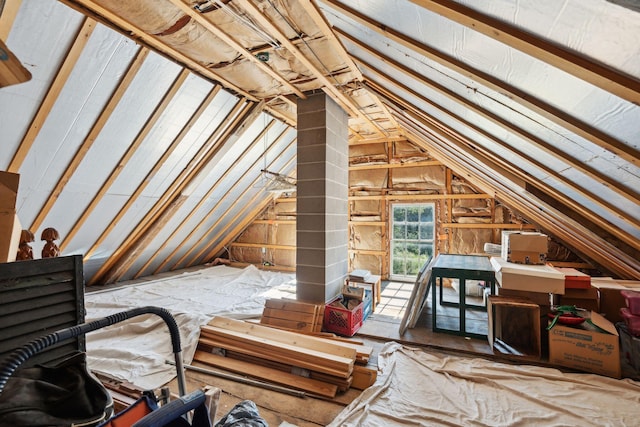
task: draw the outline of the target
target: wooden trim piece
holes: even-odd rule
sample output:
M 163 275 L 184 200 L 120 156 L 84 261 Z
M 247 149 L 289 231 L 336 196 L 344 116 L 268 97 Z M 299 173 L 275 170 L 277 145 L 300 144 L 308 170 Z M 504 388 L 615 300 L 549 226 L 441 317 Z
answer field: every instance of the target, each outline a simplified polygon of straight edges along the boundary
M 373 164 L 359 165 L 349 166 L 350 171 L 360 170 L 381 169 L 407 168 L 414 167 L 437 166 L 443 166 L 443 164 L 436 160 L 429 160 L 427 161 L 423 161 L 408 163 L 395 163 L 377 164 Z
M 132 195 L 127 200 L 124 206 L 118 212 L 107 227 L 102 232 L 99 238 L 93 246 L 98 246 L 124 216 L 136 202 L 153 178 L 165 164 L 169 158 L 182 142 L 184 138 L 195 124 L 217 95 L 221 89 L 221 85 L 216 85 L 202 102 L 199 107 L 180 132 L 174 139 L 171 144 L 140 183 Z M 61 250 L 71 241 L 88 218 L 90 213 L 87 208 L 75 223 L 63 241 L 60 246 Z
M 328 4 L 359 24 L 429 59 L 508 97 L 555 123 L 608 150 L 635 165 L 640 163 L 640 150 L 619 141 L 594 127 L 547 103 L 511 85 L 477 69 L 455 58 L 428 46 L 410 37 L 390 28 L 335 0 L 319 0 Z
M 539 228 L 532 224 L 508 224 L 486 223 L 443 223 L 439 224 L 444 228 L 469 229 L 503 229 L 526 230 L 535 230 Z
M 556 43 L 550 42 L 490 16 L 483 14 L 463 5 L 450 0 L 409 0 L 419 6 L 491 38 L 549 64 L 608 92 L 612 93 L 634 104 L 640 105 L 640 80 L 587 57 Z
M 284 250 L 296 250 L 297 246 L 287 245 L 270 244 L 262 243 L 245 243 L 235 242 L 230 244 L 231 247 L 235 247 L 258 248 L 279 249 Z
M 349 146 L 356 145 L 365 145 L 382 143 L 395 142 L 406 142 L 407 138 L 404 136 L 391 136 L 393 137 L 372 138 L 366 139 L 362 139 L 355 141 L 349 141 Z
M 13 157 L 7 169 L 8 172 L 18 173 L 36 138 L 65 85 L 92 33 L 97 23 L 92 19 L 86 18 L 77 34 L 75 39 L 45 96 L 29 126 L 29 127 Z
M 353 249 L 348 249 L 348 252 L 351 253 L 359 254 L 372 255 L 382 256 L 386 255 L 386 251 L 382 250 L 373 250 Z
M 349 225 L 357 226 L 361 225 L 372 226 L 380 226 L 385 227 L 387 222 L 383 221 L 359 221 L 351 220 L 347 223 L 349 223 Z
M 263 224 L 282 225 L 296 225 L 296 220 L 271 220 L 257 219 L 252 222 L 252 223 L 259 224 Z
M 387 201 L 400 200 L 432 200 L 455 199 L 486 199 L 491 198 L 494 196 L 484 193 L 479 194 L 399 194 L 373 195 L 353 196 L 349 196 L 349 200 L 383 200 Z

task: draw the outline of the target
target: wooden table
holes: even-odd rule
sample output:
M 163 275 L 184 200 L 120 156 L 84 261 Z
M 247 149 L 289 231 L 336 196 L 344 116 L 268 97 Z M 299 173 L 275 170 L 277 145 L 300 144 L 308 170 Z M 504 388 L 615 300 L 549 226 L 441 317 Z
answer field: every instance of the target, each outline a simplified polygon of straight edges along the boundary
M 444 332 L 478 338 L 486 338 L 486 335 L 469 332 L 466 328 L 466 310 L 486 310 L 486 305 L 474 305 L 466 303 L 466 280 L 483 281 L 484 285 L 489 287 L 491 295 L 495 293 L 495 272 L 488 258 L 484 256 L 447 254 L 439 254 L 433 264 L 431 274 L 432 312 L 432 331 L 437 332 Z M 439 327 L 437 323 L 437 315 L 438 293 L 440 304 L 454 306 L 459 308 L 459 329 Z M 459 280 L 458 301 L 443 301 L 443 278 L 453 278 Z

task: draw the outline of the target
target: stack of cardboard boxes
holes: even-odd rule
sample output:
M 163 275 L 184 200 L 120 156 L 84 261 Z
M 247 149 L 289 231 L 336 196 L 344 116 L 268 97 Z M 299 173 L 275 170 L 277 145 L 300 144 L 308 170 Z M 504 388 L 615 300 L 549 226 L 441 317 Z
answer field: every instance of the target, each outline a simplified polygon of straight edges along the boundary
M 515 322 L 521 331 L 521 335 L 528 336 L 530 330 L 540 331 L 540 335 L 532 338 L 540 340 L 539 344 L 530 346 L 533 351 L 523 355 L 530 357 L 548 357 L 549 363 L 618 378 L 622 375 L 620 371 L 619 335 L 613 323 L 619 320 L 619 314 L 613 315 L 609 306 L 603 311 L 600 289 L 596 284 L 603 282 L 592 277 L 572 268 L 557 268 L 547 264 L 547 236 L 541 233 L 523 232 L 503 232 L 501 257 L 492 257 L 491 262 L 496 272 L 497 296 L 491 298 L 489 311 L 490 343 L 495 350 L 493 339 L 505 336 L 500 328 L 507 324 L 513 330 Z M 576 325 L 557 323 L 547 332 L 547 328 L 556 305 L 575 306 L 579 314 L 589 320 Z M 530 303 L 519 305 L 520 315 L 509 319 L 496 318 L 507 312 L 499 309 L 501 305 L 511 305 L 518 300 Z M 617 281 L 606 279 L 609 285 L 615 282 L 618 294 L 624 286 Z M 538 324 L 533 324 L 532 310 L 538 314 Z M 612 305 L 618 304 L 617 298 L 609 296 Z M 620 312 L 619 305 L 615 312 Z

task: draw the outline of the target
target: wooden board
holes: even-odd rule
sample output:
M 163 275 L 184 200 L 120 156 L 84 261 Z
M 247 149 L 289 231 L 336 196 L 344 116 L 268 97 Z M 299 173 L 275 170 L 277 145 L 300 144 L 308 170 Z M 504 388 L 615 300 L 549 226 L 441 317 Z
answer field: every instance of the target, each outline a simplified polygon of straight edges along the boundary
M 327 397 L 334 397 L 337 392 L 337 386 L 321 381 L 289 373 L 276 369 L 264 366 L 257 365 L 253 363 L 212 354 L 197 350 L 193 360 L 209 365 L 256 378 L 264 379 L 277 384 L 284 385 L 297 389 L 307 391 L 314 394 Z
M 31 79 L 31 74 L 20 62 L 17 58 L 8 48 L 2 40 L 0 40 L 0 87 L 4 87 L 25 82 Z

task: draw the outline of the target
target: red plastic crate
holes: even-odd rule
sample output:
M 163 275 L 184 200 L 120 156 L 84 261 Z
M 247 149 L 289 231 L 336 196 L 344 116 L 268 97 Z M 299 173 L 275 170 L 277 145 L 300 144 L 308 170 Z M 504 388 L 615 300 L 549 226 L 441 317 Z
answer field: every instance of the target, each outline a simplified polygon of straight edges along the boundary
M 640 316 L 632 314 L 629 309 L 625 308 L 620 308 L 620 312 L 627 326 L 629 333 L 635 336 L 640 336 Z
M 640 315 L 640 292 L 638 292 L 627 290 L 622 290 L 621 293 L 624 298 L 625 298 L 626 304 L 631 314 L 636 315 Z
M 359 330 L 363 323 L 363 315 L 364 303 L 362 302 L 352 310 L 344 308 L 333 306 L 329 304 L 325 305 L 325 309 L 323 323 L 324 330 L 338 334 L 351 337 Z

